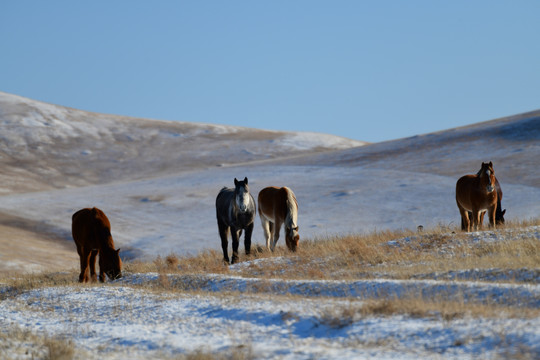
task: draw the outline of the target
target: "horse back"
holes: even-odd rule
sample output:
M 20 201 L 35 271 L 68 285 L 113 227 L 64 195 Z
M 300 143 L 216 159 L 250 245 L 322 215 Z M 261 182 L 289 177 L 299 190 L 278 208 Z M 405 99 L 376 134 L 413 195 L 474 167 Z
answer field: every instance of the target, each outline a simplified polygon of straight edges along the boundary
M 287 213 L 287 199 L 288 197 L 287 188 L 282 187 L 282 188 L 275 187 L 267 187 L 260 191 L 258 197 L 258 201 L 259 213 L 274 223 L 276 219 L 282 222 L 285 220 Z
M 78 249 L 80 248 L 99 249 L 105 246 L 115 248 L 111 234 L 111 228 L 109 220 L 102 210 L 95 208 L 87 208 L 77 211 L 72 217 L 72 235 Z
M 234 195 L 234 190 L 230 188 L 223 187 L 218 194 L 216 198 L 216 215 L 219 221 L 219 218 L 226 223 L 228 223 L 229 213 L 229 207 L 231 202 Z

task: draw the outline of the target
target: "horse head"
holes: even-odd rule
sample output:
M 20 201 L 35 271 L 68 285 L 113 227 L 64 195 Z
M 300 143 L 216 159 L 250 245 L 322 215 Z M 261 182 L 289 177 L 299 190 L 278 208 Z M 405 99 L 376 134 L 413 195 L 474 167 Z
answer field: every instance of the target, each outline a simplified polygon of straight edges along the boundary
M 495 220 L 497 225 L 503 225 L 505 222 L 504 216 L 506 212 L 506 209 L 502 210 L 500 208 L 500 202 L 499 202 L 497 207 L 495 216 L 496 216 Z
M 299 238 L 298 226 L 294 227 L 286 227 L 286 242 L 287 246 L 290 250 L 294 252 L 297 249 L 300 237 Z
M 120 249 L 115 250 L 114 248 L 106 248 L 100 252 L 100 256 L 99 261 L 100 268 L 111 280 L 115 280 L 122 277 L 121 269 L 122 265 L 122 262 L 120 258 L 119 253 Z
M 493 165 L 491 161 L 488 163 L 482 163 L 482 166 L 478 174 L 481 180 L 482 184 L 485 184 L 486 188 L 486 191 L 489 193 L 493 192 L 496 188 L 496 180 L 493 168 Z
M 238 181 L 235 177 L 234 182 L 235 186 L 234 195 L 234 202 L 238 210 L 243 213 L 247 212 L 251 201 L 251 197 L 249 191 L 248 180 L 247 176 L 243 181 Z

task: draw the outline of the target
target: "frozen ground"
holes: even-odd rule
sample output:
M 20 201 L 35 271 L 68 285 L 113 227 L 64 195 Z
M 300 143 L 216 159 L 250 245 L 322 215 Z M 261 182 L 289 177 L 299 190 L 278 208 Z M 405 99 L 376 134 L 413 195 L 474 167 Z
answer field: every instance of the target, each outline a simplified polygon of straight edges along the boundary
M 213 202 L 221 186 L 232 186 L 234 178 L 249 177 L 252 194 L 269 185 L 288 185 L 298 195 L 300 235 L 304 238 L 322 238 L 336 234 L 367 233 L 377 230 L 440 226 L 454 230 L 460 223 L 454 196 L 455 182 L 461 175 L 478 171 L 482 161 L 493 161 L 504 192 L 503 206 L 509 220 L 540 216 L 540 111 L 442 132 L 364 146 L 361 142 L 319 134 L 277 132 L 203 124 L 163 122 L 88 113 L 0 93 L 0 274 L 66 270 L 76 280 L 78 260 L 70 233 L 71 215 L 81 207 L 100 206 L 111 220 L 113 237 L 124 259 L 152 259 L 157 255 L 196 253 L 203 249 L 220 249 Z M 72 340 L 80 358 L 168 358 L 198 350 L 218 353 L 235 351 L 253 353 L 255 358 L 309 359 L 318 358 L 435 358 L 456 359 L 540 357 L 539 318 L 471 318 L 443 319 L 439 314 L 418 318 L 403 315 L 381 316 L 342 316 L 350 308 L 361 308 L 366 294 L 398 294 L 411 290 L 462 296 L 470 301 L 492 302 L 538 309 L 540 296 L 538 269 L 519 269 L 514 273 L 471 269 L 460 273 L 428 274 L 423 279 L 401 281 L 383 278 L 356 282 L 272 281 L 276 295 L 243 293 L 247 289 L 258 288 L 259 280 L 236 277 L 232 266 L 232 276 L 212 275 L 196 279 L 170 278 L 171 283 L 188 281 L 214 293 L 168 294 L 138 289 L 137 284 L 160 282 L 158 274 L 129 274 L 120 281 L 102 286 L 77 286 L 37 289 L 13 295 L 4 286 L 0 306 L 0 327 L 4 333 L 17 330 Z M 42 358 L 45 349 L 0 336 L 0 358 Z M 470 241 L 497 241 L 496 233 L 475 233 Z M 257 218 L 253 242 L 263 245 L 262 232 Z M 540 241 L 537 228 L 530 228 L 530 236 Z M 394 246 L 409 239 L 395 239 Z
M 366 299 L 398 298 L 406 294 L 421 294 L 426 298 L 460 299 L 466 303 L 511 305 L 523 309 L 538 309 L 540 302 L 539 273 L 532 275 L 526 270 L 514 272 L 512 279 L 493 276 L 497 269 L 455 273 L 461 280 L 397 280 L 381 279 L 346 281 L 291 281 L 248 278 L 233 275 L 249 262 L 231 266 L 231 275 L 168 275 L 165 281 L 158 273 L 126 274 L 120 281 L 96 286 L 69 286 L 37 289 L 9 296 L 0 303 L 0 334 L 16 330 L 71 342 L 76 358 L 101 359 L 124 359 L 171 358 L 200 351 L 206 354 L 224 354 L 236 352 L 238 358 L 275 359 L 418 359 L 496 359 L 511 358 L 534 359 L 540 356 L 540 318 L 501 315 L 494 318 L 470 316 L 447 318 L 436 312 L 424 316 L 371 314 L 360 311 Z M 0 341 L 0 357 L 26 359 L 44 356 L 46 347 L 11 338 L 9 343 Z M 474 233 L 467 242 L 500 241 L 496 233 Z M 539 227 L 533 227 L 519 233 L 540 241 Z M 171 292 L 159 291 L 161 283 L 173 288 L 200 290 L 194 293 L 179 290 Z M 397 239 L 391 243 L 396 246 L 412 239 Z M 9 294 L 10 288 L 3 287 L 2 294 Z M 149 284 L 155 284 L 157 290 L 148 290 Z M 265 261 L 281 261 L 276 257 Z

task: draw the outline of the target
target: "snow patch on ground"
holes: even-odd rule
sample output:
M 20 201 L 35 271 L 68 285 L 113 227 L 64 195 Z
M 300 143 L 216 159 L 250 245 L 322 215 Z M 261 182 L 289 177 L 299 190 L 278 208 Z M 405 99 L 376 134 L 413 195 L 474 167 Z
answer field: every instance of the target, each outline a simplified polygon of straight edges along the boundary
M 357 310 L 363 306 L 363 299 L 396 296 L 413 290 L 428 297 L 443 294 L 461 296 L 465 301 L 490 302 L 521 301 L 522 306 L 539 307 L 540 285 L 512 284 L 501 285 L 478 282 L 416 281 L 371 280 L 367 281 L 296 281 L 249 279 L 232 276 L 209 275 L 194 279 L 169 275 L 170 284 L 181 283 L 182 287 L 197 287 L 201 290 L 215 291 L 216 295 L 200 293 L 162 293 L 139 290 L 137 284 L 162 282 L 161 274 L 128 274 L 122 279 L 106 286 L 67 286 L 31 290 L 3 300 L 0 306 L 0 331 L 10 331 L 13 326 L 39 334 L 72 339 L 77 351 L 91 359 L 106 358 L 110 359 L 164 357 L 200 351 L 212 353 L 230 352 L 239 347 L 246 349 L 257 359 L 367 358 L 380 359 L 410 359 L 440 357 L 447 359 L 470 359 L 512 356 L 524 352 L 533 357 L 540 355 L 540 319 L 501 318 L 493 319 L 464 317 L 448 320 L 435 313 L 431 316 L 420 318 L 404 315 L 363 315 Z M 259 296 L 253 289 L 264 289 L 277 294 L 271 298 Z M 15 357 L 9 349 L 2 349 L 0 354 L 7 357 Z M 279 296 L 286 293 L 296 296 Z

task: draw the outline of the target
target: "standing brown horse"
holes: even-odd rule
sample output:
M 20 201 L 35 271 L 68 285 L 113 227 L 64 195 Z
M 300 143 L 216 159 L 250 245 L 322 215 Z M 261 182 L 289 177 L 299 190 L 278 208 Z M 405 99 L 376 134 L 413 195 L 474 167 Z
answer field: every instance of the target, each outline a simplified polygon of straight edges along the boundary
M 506 212 L 506 209 L 502 210 L 502 202 L 503 194 L 502 189 L 496 177 L 495 180 L 495 185 L 497 193 L 497 206 L 495 216 L 495 221 L 496 225 L 504 225 L 505 221 L 504 216 Z M 485 210 L 481 212 L 480 219 L 480 224 L 483 224 L 483 220 L 486 213 Z M 462 217 L 461 224 L 461 229 L 465 231 L 466 229 L 465 224 Z M 472 212 L 468 210 L 468 215 L 471 220 L 472 218 Z
M 75 242 L 80 259 L 81 272 L 79 276 L 79 282 L 89 282 L 88 267 L 90 267 L 90 277 L 93 282 L 97 280 L 95 269 L 96 256 L 99 254 L 99 264 L 100 268 L 99 281 L 104 282 L 105 278 L 105 274 L 112 280 L 122 277 L 121 270 L 122 263 L 119 254 L 120 249 L 115 250 L 110 228 L 110 223 L 104 212 L 95 207 L 82 209 L 76 212 L 72 217 L 72 235 Z
M 267 248 L 273 251 L 279 238 L 280 227 L 284 223 L 286 239 L 286 244 L 290 251 L 296 251 L 298 245 L 299 239 L 297 220 L 298 212 L 298 204 L 295 196 L 292 190 L 286 187 L 279 188 L 275 187 L 267 187 L 260 191 L 258 198 L 259 215 L 261 220 L 266 240 L 266 244 Z
M 487 163 L 483 163 L 479 172 L 475 175 L 466 175 L 460 178 L 456 184 L 456 202 L 462 218 L 464 230 L 468 231 L 481 229 L 482 225 L 481 218 L 482 212 L 487 211 L 490 224 L 494 229 L 496 225 L 495 219 L 498 199 L 498 194 L 496 188 L 496 180 L 492 162 Z M 469 219 L 469 215 L 468 211 L 472 211 L 472 219 Z

